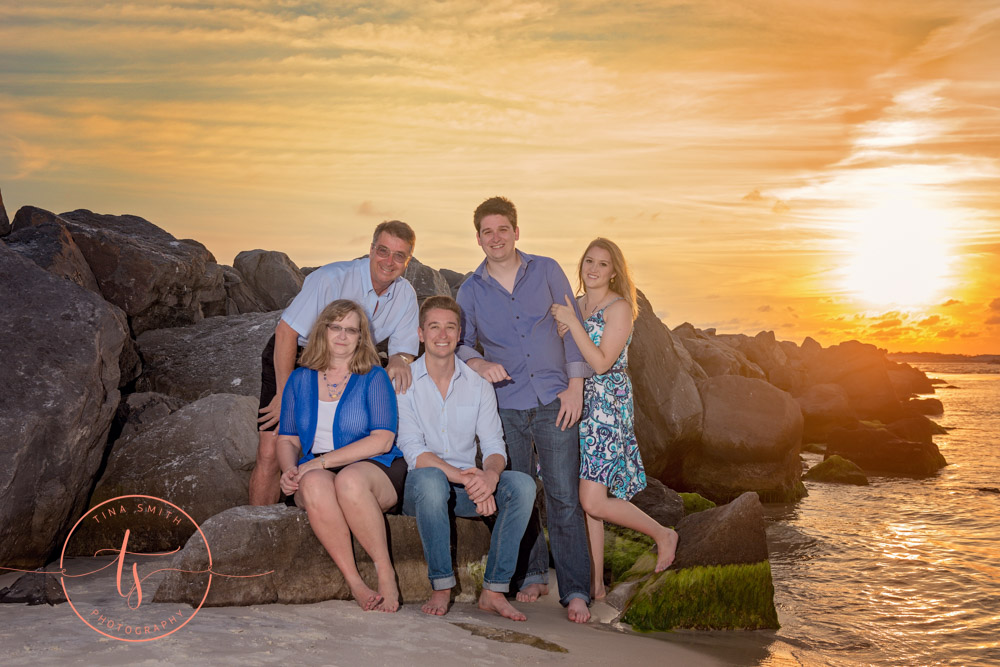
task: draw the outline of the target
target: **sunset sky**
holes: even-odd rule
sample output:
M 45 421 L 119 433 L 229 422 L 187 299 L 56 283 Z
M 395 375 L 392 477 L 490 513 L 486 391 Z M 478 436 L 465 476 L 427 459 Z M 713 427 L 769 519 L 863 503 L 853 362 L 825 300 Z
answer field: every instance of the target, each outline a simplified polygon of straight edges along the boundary
M 386 217 L 406 220 L 418 231 L 417 258 L 428 265 L 468 272 L 482 260 L 471 223 L 472 209 L 489 195 L 504 194 L 519 206 L 522 250 L 554 256 L 569 273 L 592 236 L 604 235 L 620 243 L 642 289 L 670 328 L 684 322 L 728 333 L 773 330 L 780 340 L 815 338 L 825 346 L 854 337 L 895 351 L 1000 352 L 1000 2 L 949 0 L 642 1 L 486 2 L 475 0 L 356 2 L 263 1 L 91 3 L 74 0 L 0 1 L 0 190 L 10 218 L 20 206 L 140 215 L 179 237 L 198 239 L 227 265 L 241 249 L 281 249 L 305 267 L 366 253 L 372 227 Z

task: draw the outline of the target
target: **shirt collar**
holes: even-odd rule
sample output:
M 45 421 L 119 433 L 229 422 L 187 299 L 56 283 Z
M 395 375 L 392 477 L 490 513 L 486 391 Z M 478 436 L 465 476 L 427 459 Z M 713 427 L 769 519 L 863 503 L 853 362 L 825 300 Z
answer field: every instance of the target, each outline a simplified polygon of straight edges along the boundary
M 370 255 L 358 259 L 359 269 L 362 281 L 366 294 L 375 292 L 371 276 L 370 265 L 371 260 Z M 398 282 L 404 278 L 400 276 L 393 281 L 382 295 L 375 294 L 377 299 L 385 298 L 391 300 L 394 288 Z
M 419 379 L 425 377 L 429 378 L 429 372 L 426 365 L 425 355 L 421 355 L 418 359 L 413 362 L 410 367 L 414 383 Z M 452 379 L 452 383 L 462 375 L 460 364 L 463 362 L 455 356 L 455 370 Z
M 524 253 L 519 249 L 515 249 L 515 252 L 520 259 L 520 261 L 515 282 L 523 275 L 527 268 L 527 264 L 533 261 L 534 256 Z M 485 258 L 474 273 L 482 280 L 488 282 L 491 277 L 487 268 L 487 261 Z

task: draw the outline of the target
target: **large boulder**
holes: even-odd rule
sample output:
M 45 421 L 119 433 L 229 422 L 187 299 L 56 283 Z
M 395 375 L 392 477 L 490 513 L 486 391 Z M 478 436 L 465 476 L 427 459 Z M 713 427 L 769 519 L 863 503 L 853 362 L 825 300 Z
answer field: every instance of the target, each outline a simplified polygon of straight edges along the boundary
M 150 424 L 163 418 L 183 407 L 185 401 L 181 399 L 154 392 L 135 392 L 123 398 L 116 413 L 110 436 L 111 441 L 115 441 L 120 438 L 127 439 L 148 428 Z
M 741 352 L 694 327 L 689 323 L 683 323 L 671 331 L 680 340 L 696 363 L 702 368 L 709 377 L 720 375 L 738 375 L 766 380 L 766 374 L 755 364 L 747 359 Z
M 648 300 L 639 292 L 639 315 L 634 325 L 633 339 L 629 349 L 629 369 L 634 389 L 635 431 L 642 459 L 648 476 L 659 478 L 669 486 L 679 488 L 681 463 L 686 452 L 701 438 L 702 404 L 695 381 L 706 378 L 705 372 L 693 360 L 683 345 L 658 318 Z
M 798 405 L 789 394 L 764 381 L 736 376 L 719 376 L 702 381 L 699 386 L 704 407 L 704 415 L 701 444 L 685 458 L 683 465 L 684 485 L 715 501 L 724 501 L 734 498 L 747 491 L 755 491 L 767 501 L 790 501 L 802 496 L 804 490 L 800 481 L 799 449 L 801 442 L 803 419 Z
M 136 335 L 151 329 L 192 324 L 206 316 L 224 314 L 226 302 L 222 272 L 211 253 L 201 244 L 192 240 L 179 240 L 143 218 L 129 215 L 118 216 L 95 214 L 85 209 L 58 215 L 59 222 L 69 231 L 90 267 L 105 299 L 124 310 Z M 22 207 L 15 216 L 13 226 L 16 230 L 52 219 L 52 213 L 33 207 Z
M 258 436 L 256 426 L 257 401 L 249 397 L 226 394 L 214 394 L 190 404 L 150 424 L 145 430 L 115 442 L 104 473 L 93 492 L 90 504 L 95 506 L 120 496 L 145 495 L 165 500 L 187 512 L 198 524 L 221 511 L 247 503 L 249 477 L 255 461 Z M 128 518 L 132 536 L 128 544 L 131 551 L 148 552 L 167 550 L 187 539 L 194 528 L 189 522 L 172 523 L 169 531 L 163 529 L 162 520 L 139 515 Z M 109 536 L 118 527 L 114 524 L 85 522 L 75 532 L 70 546 L 75 555 L 93 554 L 95 550 L 109 546 Z
M 925 373 L 905 363 L 898 363 L 886 360 L 888 376 L 895 390 L 897 396 L 904 397 L 915 394 L 926 394 L 935 392 L 934 386 Z
M 441 268 L 439 271 L 440 275 L 445 279 L 450 288 L 452 297 L 457 298 L 457 293 L 460 287 L 464 282 L 473 272 L 469 272 L 464 274 L 445 268 Z
M 154 601 L 198 604 L 204 595 L 208 576 L 187 572 L 208 570 L 207 541 L 213 571 L 243 578 L 213 577 L 205 606 L 241 606 L 261 604 L 306 604 L 332 599 L 350 599 L 350 590 L 328 553 L 315 537 L 306 513 L 301 509 L 278 504 L 260 507 L 242 506 L 216 515 L 201 525 L 205 540 L 193 536 L 175 558 L 173 567 L 155 593 Z M 391 514 L 386 518 L 391 554 L 403 603 L 416 603 L 425 599 L 432 593 L 415 518 Z M 458 518 L 455 523 L 455 567 L 457 600 L 473 601 L 482 580 L 483 563 L 490 546 L 490 533 L 482 521 Z M 375 568 L 364 549 L 355 541 L 354 550 L 359 572 L 372 587 L 376 581 Z
M 404 273 L 404 277 L 410 282 L 416 293 L 418 301 L 421 302 L 427 298 L 434 295 L 452 296 L 452 289 L 449 283 L 442 273 L 423 264 L 415 258 L 411 258 Z
M 904 402 L 904 407 L 908 412 L 920 415 L 941 415 L 945 412 L 942 401 L 936 398 L 927 398 L 925 399 L 911 398 Z
M 804 354 L 804 360 L 807 367 L 810 385 L 833 383 L 840 385 L 845 391 L 853 411 L 859 419 L 873 419 L 888 423 L 904 416 L 904 412 L 888 374 L 884 353 L 873 345 L 851 340 L 838 345 Z
M 903 440 L 886 429 L 861 426 L 853 429 L 834 429 L 829 436 L 825 458 L 837 455 L 852 461 L 866 471 L 871 472 L 919 477 L 932 475 L 947 464 L 936 445 L 932 443 Z
M 746 493 L 729 504 L 685 517 L 678 525 L 679 542 L 675 561 L 669 569 L 660 573 L 653 573 L 657 555 L 651 551 L 644 553 L 622 577 L 622 582 L 608 595 L 608 602 L 623 612 L 622 619 L 641 630 L 668 630 L 675 627 L 731 629 L 776 628 L 778 622 L 773 600 L 774 591 L 769 564 L 763 513 L 759 499 L 754 493 Z
M 674 527 L 684 516 L 685 512 L 684 501 L 678 493 L 667 487 L 655 478 L 647 477 L 647 487 L 633 496 L 629 501 L 663 526 Z
M 100 295 L 100 290 L 96 279 L 82 253 L 65 227 L 57 222 L 53 221 L 19 229 L 5 237 L 9 247 L 51 273 L 68 279 L 75 283 Z
M 740 334 L 717 335 L 717 339 L 742 353 L 750 361 L 763 370 L 768 381 L 781 389 L 796 395 L 806 386 L 806 371 L 799 358 L 796 348 L 784 345 L 776 340 L 773 331 L 762 331 L 753 337 Z
M 255 292 L 236 269 L 229 266 L 221 265 L 224 281 L 224 287 L 227 295 L 226 308 L 226 315 L 234 315 L 253 312 L 265 312 L 270 309 L 264 307 L 260 302 Z
M 192 326 L 149 331 L 139 336 L 137 343 L 145 363 L 144 371 L 135 384 L 137 391 L 153 391 L 188 400 L 193 400 L 215 393 L 230 393 L 258 397 L 260 392 L 261 354 L 269 338 L 273 335 L 280 313 L 281 312 L 251 313 L 228 317 L 207 318 Z
M 122 314 L 92 292 L 48 272 L 0 243 L 0 338 L 3 342 L 3 360 L 0 364 L 0 384 L 5 390 L 0 416 L 0 504 L 0 561 L 5 567 L 33 568 L 44 564 L 86 508 L 94 476 L 100 466 L 112 420 L 119 402 L 120 357 L 129 335 Z
M 831 384 L 812 385 L 796 398 L 803 416 L 803 441 L 808 443 L 825 442 L 830 430 L 836 427 L 843 427 L 854 424 L 857 420 L 846 392 L 839 384 Z
M 254 295 L 262 310 L 268 311 L 284 309 L 302 288 L 304 277 L 300 270 L 285 253 L 257 249 L 238 253 L 232 266 L 240 275 L 246 285 Z
M 887 425 L 886 429 L 901 439 L 929 444 L 933 442 L 933 436 L 947 433 L 947 430 L 923 415 L 916 415 L 895 421 Z

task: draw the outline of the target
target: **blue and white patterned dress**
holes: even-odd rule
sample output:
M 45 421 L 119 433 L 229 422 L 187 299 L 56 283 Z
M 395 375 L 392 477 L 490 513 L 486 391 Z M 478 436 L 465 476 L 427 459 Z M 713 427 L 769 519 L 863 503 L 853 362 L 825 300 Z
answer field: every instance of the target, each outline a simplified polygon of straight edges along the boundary
M 581 448 L 580 478 L 596 482 L 608 487 L 614 496 L 627 500 L 646 487 L 646 477 L 634 431 L 634 412 L 631 380 L 626 372 L 628 346 L 631 341 L 631 333 L 617 360 L 606 373 L 587 378 L 584 385 L 583 412 L 579 428 Z M 594 345 L 600 345 L 606 323 L 603 316 L 606 306 L 585 319 L 584 326 Z

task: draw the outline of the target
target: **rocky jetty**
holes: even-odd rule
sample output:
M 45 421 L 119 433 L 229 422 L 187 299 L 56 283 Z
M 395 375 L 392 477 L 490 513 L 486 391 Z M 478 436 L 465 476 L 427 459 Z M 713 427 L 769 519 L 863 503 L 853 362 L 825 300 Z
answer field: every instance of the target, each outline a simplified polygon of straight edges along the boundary
M 277 574 L 246 589 L 213 581 L 215 604 L 254 604 L 267 601 L 305 601 L 345 595 L 324 555 L 297 509 L 245 507 L 247 480 L 255 454 L 259 356 L 281 313 L 308 273 L 279 251 L 251 250 L 240 253 L 232 266 L 220 265 L 198 241 L 177 239 L 144 218 L 78 210 L 58 215 L 30 205 L 19 210 L 9 225 L 0 200 L 0 334 L 6 342 L 0 376 L 9 396 L 0 420 L 0 453 L 11 464 L 0 469 L 0 564 L 31 569 L 47 563 L 87 508 L 120 494 L 157 494 L 183 507 L 212 530 L 211 545 L 234 574 L 270 569 Z M 933 392 L 933 385 L 913 367 L 887 360 L 883 350 L 854 341 L 824 348 L 810 338 L 797 345 L 763 331 L 756 336 L 720 335 L 683 323 L 671 330 L 656 316 L 654 307 L 641 292 L 629 362 L 635 392 L 636 434 L 650 486 L 633 501 L 665 525 L 676 525 L 683 536 L 677 562 L 684 577 L 650 576 L 648 585 L 666 591 L 682 582 L 710 588 L 721 582 L 752 581 L 752 604 L 765 599 L 770 581 L 762 530 L 752 508 L 769 501 L 794 501 L 805 493 L 800 455 L 804 444 L 879 474 L 930 475 L 946 464 L 932 440 L 942 430 L 925 414 L 940 414 L 940 402 L 917 396 Z M 404 585 L 404 596 L 424 596 L 427 583 L 415 531 L 403 517 L 388 518 L 399 570 L 414 581 Z M 414 258 L 405 272 L 421 299 L 436 294 L 454 294 L 468 274 L 428 267 Z M 749 557 L 692 556 L 709 521 L 728 538 L 741 535 Z M 477 522 L 469 523 L 460 541 L 473 545 L 460 563 L 474 579 L 476 562 L 485 552 Z M 630 598 L 647 600 L 632 613 L 635 619 L 667 614 L 646 584 L 635 584 Z M 617 578 L 630 569 L 634 581 L 645 580 L 644 559 L 614 557 Z M 289 564 L 307 556 L 315 562 L 305 583 L 292 581 Z M 281 551 L 273 535 L 295 536 L 312 555 Z M 771 613 L 759 606 L 753 618 L 728 627 L 769 627 Z M 131 548 L 155 550 L 164 546 L 137 527 Z M 102 535 L 73 534 L 81 553 L 102 543 Z M 182 600 L 185 582 L 172 579 L 163 599 Z M 635 540 L 630 554 L 640 557 L 650 546 Z M 200 562 L 191 544 L 184 562 Z M 740 551 L 713 545 L 707 552 Z

